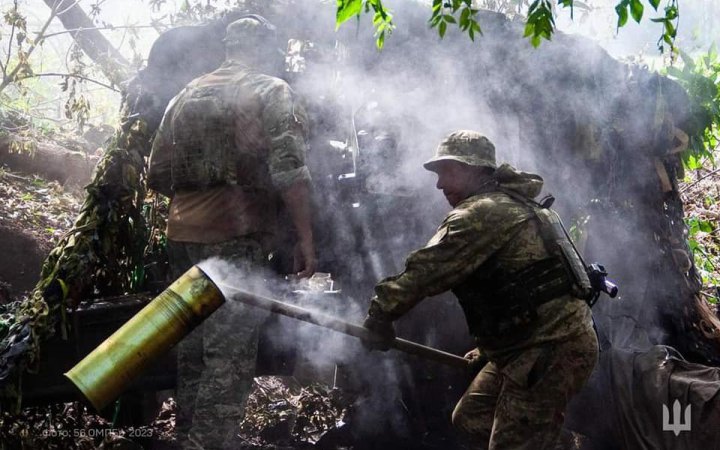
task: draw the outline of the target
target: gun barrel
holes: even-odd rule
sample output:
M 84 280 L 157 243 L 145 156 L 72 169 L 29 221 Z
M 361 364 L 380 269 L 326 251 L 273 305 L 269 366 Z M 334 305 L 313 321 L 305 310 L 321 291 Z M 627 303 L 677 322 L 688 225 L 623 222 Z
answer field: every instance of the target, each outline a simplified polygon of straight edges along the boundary
M 299 320 L 313 324 L 364 340 L 379 340 L 379 337 L 362 326 L 344 321 L 338 318 L 279 301 L 265 296 L 255 294 L 225 285 L 221 285 L 227 299 L 240 301 L 246 304 Z M 469 360 L 450 353 L 400 338 L 395 338 L 390 345 L 394 349 L 426 359 L 460 368 L 469 368 Z

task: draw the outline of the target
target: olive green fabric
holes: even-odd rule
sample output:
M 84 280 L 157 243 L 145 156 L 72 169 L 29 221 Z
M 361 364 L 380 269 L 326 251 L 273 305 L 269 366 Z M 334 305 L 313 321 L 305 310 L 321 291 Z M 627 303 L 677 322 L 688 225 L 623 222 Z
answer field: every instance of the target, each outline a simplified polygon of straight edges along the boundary
M 157 165 L 170 166 L 175 145 L 173 119 L 179 105 L 184 104 L 184 97 L 195 92 L 201 87 L 208 89 L 214 88 L 220 93 L 232 97 L 222 100 L 223 109 L 228 109 L 233 118 L 234 128 L 229 134 L 233 136 L 236 153 L 237 172 L 231 175 L 235 183 L 255 189 L 269 189 L 271 185 L 280 190 L 286 188 L 299 179 L 311 179 L 305 164 L 307 129 L 307 117 L 295 94 L 286 82 L 278 78 L 262 74 L 237 61 L 226 61 L 218 70 L 194 80 L 170 102 L 153 143 L 150 166 Z M 201 133 L 204 129 L 213 132 L 217 130 L 199 125 L 194 131 Z M 192 162 L 199 165 L 206 164 L 201 158 Z M 147 175 L 152 186 L 152 172 Z M 208 139 L 212 140 L 215 136 L 203 136 Z M 159 160 L 154 164 L 153 159 Z
M 236 439 L 255 373 L 259 327 L 268 314 L 256 308 L 230 301 L 226 303 L 178 344 L 177 436 L 181 449 L 235 449 L 240 444 Z M 216 244 L 202 244 L 168 241 L 168 254 L 173 276 L 177 278 L 193 265 L 211 257 L 217 256 L 234 265 L 239 272 L 257 271 L 267 265 L 267 252 L 263 249 L 264 243 L 251 237 L 245 237 Z
M 529 317 L 509 317 L 515 327 L 497 327 L 481 311 L 493 308 L 501 310 L 507 299 L 482 295 L 483 286 L 473 282 L 485 269 L 512 274 L 551 257 L 541 235 L 540 223 L 532 209 L 506 193 L 498 191 L 495 184 L 488 184 L 483 190 L 461 202 L 450 212 L 425 247 L 409 254 L 403 273 L 383 280 L 375 286 L 375 296 L 371 302 L 369 315 L 388 320 L 396 320 L 425 298 L 451 289 L 464 307 L 468 324 L 480 350 L 492 363 L 487 370 L 497 369 L 492 382 L 479 381 L 469 389 L 485 389 L 487 383 L 498 385 L 497 404 L 537 411 L 537 429 L 547 430 L 547 445 L 523 447 L 493 442 L 503 442 L 503 433 L 510 437 L 524 425 L 525 416 L 517 412 L 513 415 L 507 409 L 489 410 L 476 418 L 476 409 L 460 407 L 461 415 L 457 423 L 476 423 L 471 426 L 463 426 L 467 432 L 477 432 L 473 442 L 481 448 L 489 443 L 493 449 L 546 448 L 554 440 L 562 420 L 553 419 L 546 404 L 561 412 L 570 396 L 581 387 L 595 364 L 597 346 L 589 306 L 569 293 L 541 304 Z M 519 194 L 538 195 L 543 181 L 537 176 L 516 171 L 509 166 L 501 166 L 505 176 L 495 179 L 504 190 L 510 185 Z M 528 388 L 528 377 L 542 368 L 538 364 L 557 365 L 559 371 L 548 376 L 548 382 L 533 390 Z M 582 369 L 575 374 L 563 369 L 574 362 L 559 362 L 565 348 Z M 541 355 L 558 353 L 556 358 L 542 362 Z M 487 433 L 498 426 L 498 436 Z M 562 402 L 557 397 L 558 393 L 563 393 Z M 505 186 L 502 180 L 511 180 Z M 499 421 L 493 425 L 492 417 Z
M 597 367 L 587 387 L 570 403 L 567 427 L 586 436 L 592 440 L 595 449 L 613 448 L 639 450 L 720 450 L 720 368 L 689 362 L 676 349 L 667 346 L 647 344 L 641 348 L 625 349 L 614 346 L 603 350 Z M 613 316 L 612 320 L 622 323 L 621 334 L 625 335 L 631 328 L 634 338 L 633 343 L 649 342 L 645 330 L 632 318 L 625 316 Z M 690 414 L 689 429 L 673 432 L 673 424 L 682 425 L 687 424 L 685 414 Z M 663 418 L 665 408 L 668 416 Z
M 496 191 L 492 185 L 483 191 L 461 202 L 448 215 L 425 247 L 410 254 L 406 261 L 405 269 L 401 274 L 384 279 L 375 286 L 375 298 L 371 302 L 370 313 L 394 320 L 401 316 L 425 298 L 450 290 L 464 296 L 459 300 L 464 301 L 469 279 L 489 264 L 510 274 L 550 257 L 540 234 L 540 225 L 531 209 L 504 193 Z M 538 317 L 523 330 L 525 337 L 514 333 L 507 335 L 493 335 L 483 329 L 483 317 L 466 316 L 470 328 L 478 331 L 475 337 L 484 353 L 492 358 L 511 358 L 517 350 L 577 333 L 590 324 L 590 310 L 583 301 L 572 299 L 568 301 L 553 300 L 540 306 L 537 311 Z M 527 184 L 519 183 L 523 173 L 517 171 L 513 181 L 516 192 L 538 194 L 542 184 L 538 176 L 526 174 Z M 501 303 L 504 299 L 486 299 Z M 512 171 L 508 165 L 503 170 Z M 476 298 L 466 298 L 470 302 Z
M 438 147 L 434 157 L 424 163 L 424 167 L 429 170 L 435 170 L 439 162 L 444 161 L 457 161 L 472 166 L 496 168 L 495 152 L 495 148 L 488 138 L 475 131 L 465 130 L 460 130 L 452 133 L 445 138 Z
M 277 214 L 275 202 L 280 193 L 298 182 L 311 180 L 305 162 L 306 119 L 302 108 L 297 104 L 294 93 L 283 80 L 262 74 L 236 61 L 226 61 L 218 70 L 193 80 L 169 105 L 155 139 L 151 159 L 159 158 L 170 162 L 171 173 L 177 168 L 172 156 L 184 155 L 189 156 L 183 161 L 185 173 L 204 173 L 210 164 L 221 170 L 229 160 L 224 185 L 173 187 L 168 222 L 168 254 L 173 274 L 179 276 L 191 265 L 215 255 L 238 266 L 239 270 L 256 271 L 268 263 L 268 253 L 273 244 Z M 178 438 L 183 449 L 238 449 L 237 433 L 254 375 L 257 352 L 258 328 L 265 314 L 236 302 L 228 302 L 178 345 Z M 178 120 L 176 115 L 188 95 L 203 92 L 210 107 L 214 96 L 223 95 L 210 126 L 199 113 L 196 120 Z M 233 140 L 227 149 L 233 155 L 221 155 L 221 138 Z M 206 145 L 193 159 L 191 149 L 177 147 L 202 144 Z M 225 133 L 218 125 L 233 128 Z M 219 117 L 225 111 L 228 118 Z
M 310 175 L 305 163 L 307 128 L 307 118 L 294 93 L 284 81 L 257 72 L 238 62 L 228 61 L 218 69 L 195 80 L 172 101 L 166 112 L 155 139 L 150 161 L 149 184 L 172 196 L 168 225 L 168 238 L 185 242 L 215 243 L 257 232 L 273 233 L 276 220 L 276 199 L 279 193 L 297 182 L 310 180 Z M 176 134 L 174 118 L 178 105 L 184 105 L 184 96 L 195 92 L 198 87 L 215 88 L 228 96 L 221 102 L 228 111 L 233 128 L 227 135 L 231 135 L 234 154 L 226 158 L 233 163 L 225 178 L 228 184 L 209 187 L 188 188 L 180 190 L 162 189 L 154 174 L 165 177 L 174 170 L 173 154 L 192 155 L 188 149 L 177 149 L 184 143 L 175 141 Z M 185 172 L 204 173 L 209 165 L 217 165 L 212 152 L 202 152 L 197 157 L 184 160 Z M 214 129 L 203 125 L 184 124 L 184 135 L 198 134 L 197 141 L 213 142 L 218 133 Z M 208 146 L 208 150 L 219 150 L 221 145 Z M 202 136 L 206 131 L 213 136 Z
M 554 449 L 563 424 L 566 407 L 571 397 L 576 394 L 588 379 L 597 361 L 597 340 L 593 329 L 584 329 L 581 333 L 556 344 L 539 347 L 520 354 L 520 358 L 527 362 L 510 373 L 507 367 L 503 370 L 495 363 L 488 363 L 475 378 L 457 405 L 452 416 L 453 425 L 464 434 L 471 448 L 488 448 L 492 450 L 510 449 L 515 450 L 547 450 Z

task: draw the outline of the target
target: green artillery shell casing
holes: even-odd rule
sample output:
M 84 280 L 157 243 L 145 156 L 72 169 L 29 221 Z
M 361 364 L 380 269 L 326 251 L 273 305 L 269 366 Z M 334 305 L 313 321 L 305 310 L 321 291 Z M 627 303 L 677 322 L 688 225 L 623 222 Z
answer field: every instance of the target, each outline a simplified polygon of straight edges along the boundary
M 132 381 L 152 362 L 167 351 L 225 302 L 223 294 L 204 272 L 194 265 L 164 291 L 69 371 L 65 374 L 91 403 L 99 410 L 105 407 L 122 393 Z

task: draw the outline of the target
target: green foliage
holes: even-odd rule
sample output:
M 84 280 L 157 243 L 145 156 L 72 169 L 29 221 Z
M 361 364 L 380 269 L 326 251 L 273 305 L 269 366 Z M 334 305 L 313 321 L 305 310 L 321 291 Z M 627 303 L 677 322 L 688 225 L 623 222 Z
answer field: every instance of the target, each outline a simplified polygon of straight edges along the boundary
M 429 27 L 435 28 L 442 39 L 450 26 L 455 25 L 463 32 L 467 32 L 473 42 L 476 34 L 482 34 L 481 27 L 476 18 L 479 4 L 501 12 L 510 13 L 527 5 L 527 13 L 524 36 L 529 38 L 532 45 L 537 48 L 543 39 L 550 40 L 555 30 L 555 21 L 556 7 L 568 8 L 573 19 L 575 6 L 588 10 L 588 5 L 578 0 L 557 0 L 556 4 L 551 0 L 535 0 L 531 3 L 527 0 L 486 0 L 479 2 L 471 0 L 433 0 Z M 359 17 L 364 2 L 366 12 L 372 9 L 375 15 L 373 22 L 376 28 L 377 44 L 378 48 L 382 48 L 386 30 L 392 30 L 392 16 L 386 13 L 380 0 L 337 0 L 336 28 L 353 16 Z M 679 20 L 678 7 L 678 0 L 666 0 L 664 15 L 650 20 L 662 24 L 663 30 L 658 42 L 658 49 L 663 53 L 667 44 L 673 56 L 677 50 L 674 44 Z M 618 19 L 618 29 L 626 25 L 630 17 L 640 24 L 645 12 L 644 1 L 656 12 L 660 5 L 660 0 L 620 0 L 615 9 Z M 383 17 L 390 16 L 390 21 L 376 21 L 378 16 Z
M 641 0 L 622 0 L 616 5 L 615 10 L 618 17 L 618 22 L 617 24 L 618 28 L 623 27 L 627 22 L 630 14 L 636 22 L 640 24 L 644 11 L 644 7 Z
M 373 25 L 375 29 L 376 45 L 380 50 L 384 45 L 386 36 L 390 35 L 394 28 L 393 17 L 389 10 L 384 7 L 381 0 L 337 0 L 336 28 L 352 17 L 357 17 L 359 21 L 361 11 L 364 9 L 365 13 L 373 11 Z
M 477 9 L 473 9 L 472 0 L 433 0 L 431 17 L 429 21 L 431 28 L 437 28 L 439 36 L 443 38 L 446 33 L 448 25 L 457 25 L 462 32 L 467 32 L 471 40 L 474 40 L 476 34 L 482 34 L 481 28 L 476 19 Z
M 547 0 L 536 0 L 530 6 L 524 33 L 524 37 L 529 37 L 534 48 L 539 46 L 542 38 L 550 40 L 555 29 L 555 25 L 551 3 Z M 572 9 L 572 0 L 568 1 L 560 0 L 564 7 L 567 3 Z
M 715 157 L 714 153 L 720 140 L 720 59 L 714 45 L 707 53 L 694 60 L 686 54 L 680 53 L 683 64 L 682 69 L 675 67 L 669 67 L 666 74 L 673 78 L 685 88 L 691 101 L 692 112 L 695 122 L 695 132 L 690 135 L 689 150 L 683 156 L 683 162 L 687 170 L 696 170 L 703 167 L 705 160 L 715 167 Z
M 658 47 L 661 52 L 664 52 L 665 48 L 665 44 L 669 45 L 671 54 L 672 55 L 677 54 L 677 49 L 674 44 L 677 33 L 677 28 L 679 21 L 678 0 L 668 0 L 667 5 L 664 10 L 665 14 L 664 17 L 654 18 L 650 21 L 663 24 L 663 32 L 658 41 Z M 657 0 L 653 3 L 658 3 Z
M 33 71 L 29 62 L 29 52 L 24 45 L 30 42 L 27 37 L 27 18 L 19 11 L 17 2 L 15 2 L 13 7 L 3 13 L 4 22 L 10 27 L 10 31 L 8 39 L 7 48 L 10 49 L 14 44 L 16 47 L 16 51 L 14 55 L 14 60 L 11 61 L 11 53 L 5 54 L 5 60 L 2 67 L 2 71 L 3 81 L 15 81 L 32 75 Z M 12 61 L 14 68 L 11 72 L 9 66 Z

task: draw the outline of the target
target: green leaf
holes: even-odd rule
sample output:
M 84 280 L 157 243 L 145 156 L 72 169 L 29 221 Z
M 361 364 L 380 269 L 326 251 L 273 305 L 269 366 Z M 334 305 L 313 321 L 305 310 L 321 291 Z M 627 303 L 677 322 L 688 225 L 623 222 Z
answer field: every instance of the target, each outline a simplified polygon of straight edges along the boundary
M 712 233 L 713 231 L 713 227 L 711 223 L 712 222 L 700 220 L 698 226 L 699 224 L 699 230 L 706 233 Z
M 617 26 L 619 28 L 624 26 L 627 22 L 629 16 L 628 11 L 628 4 L 625 2 L 620 2 L 615 8 L 618 17 L 618 21 Z
M 343 22 L 347 21 L 351 17 L 359 15 L 362 10 L 363 0 L 337 0 L 336 24 L 336 28 L 340 26 Z
M 690 154 L 685 158 L 684 162 L 683 160 L 686 169 L 690 171 L 697 170 L 703 167 L 702 166 L 702 165 L 694 155 Z
M 674 38 L 676 35 L 676 30 L 673 24 L 669 21 L 665 21 L 665 35 L 671 37 L 669 38 Z M 673 43 L 669 42 L 667 43 L 671 44 Z
M 441 21 L 438 27 L 439 36 L 442 38 L 443 38 L 446 32 L 447 28 L 447 24 L 445 21 Z
M 453 23 L 453 24 L 457 23 L 455 17 L 454 17 L 451 15 L 448 14 L 444 16 L 444 20 L 448 23 Z
M 469 22 L 470 14 L 470 9 L 468 8 L 464 8 L 461 13 L 460 16 L 460 23 L 461 29 L 465 30 L 466 29 L 470 26 L 470 20 Z
M 385 31 L 381 31 L 383 32 L 380 32 L 377 38 L 376 43 L 377 48 L 381 50 L 384 46 L 385 36 Z
M 660 1 L 660 0 L 648 0 L 651 6 L 652 6 L 656 11 L 659 5 Z
M 532 35 L 534 35 L 534 30 L 535 26 L 534 23 L 528 22 L 525 26 L 523 37 L 528 37 Z
M 630 0 L 630 8 L 631 14 L 634 20 L 639 24 L 641 20 L 644 12 L 644 7 L 641 0 Z

